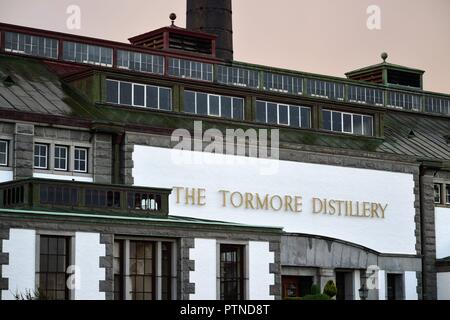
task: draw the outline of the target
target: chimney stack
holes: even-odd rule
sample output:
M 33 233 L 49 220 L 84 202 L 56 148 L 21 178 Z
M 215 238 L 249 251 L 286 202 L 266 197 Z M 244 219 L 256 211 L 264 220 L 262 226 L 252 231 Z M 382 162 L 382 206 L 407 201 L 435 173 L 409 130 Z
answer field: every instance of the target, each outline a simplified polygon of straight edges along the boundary
M 233 48 L 232 25 L 232 9 L 231 0 L 187 0 L 187 29 L 209 33 L 217 35 L 216 50 L 217 57 L 226 60 L 233 60 Z

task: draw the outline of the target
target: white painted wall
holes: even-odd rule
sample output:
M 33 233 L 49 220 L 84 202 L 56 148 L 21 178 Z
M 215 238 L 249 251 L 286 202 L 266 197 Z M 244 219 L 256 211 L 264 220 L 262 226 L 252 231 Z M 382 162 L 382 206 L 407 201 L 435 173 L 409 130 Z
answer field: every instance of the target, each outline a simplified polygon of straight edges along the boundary
M 75 290 L 75 300 L 105 300 L 105 292 L 99 292 L 99 280 L 105 280 L 105 269 L 100 267 L 99 257 L 105 256 L 105 245 L 100 243 L 100 234 L 96 233 L 92 233 L 76 232 L 75 237 L 75 264 L 77 268 L 80 271 L 79 276 Z
M 194 248 L 190 248 L 190 260 L 195 260 L 195 270 L 190 272 L 190 282 L 195 283 L 195 294 L 190 294 L 190 300 L 217 300 L 217 276 L 216 278 L 217 270 L 217 256 L 216 239 L 200 239 L 196 238 L 194 242 Z
M 378 273 L 378 278 L 379 296 L 379 300 L 386 300 L 387 296 L 387 294 L 386 289 L 387 291 L 386 282 L 386 272 L 383 270 L 379 270 Z
M 404 273 L 405 287 L 405 300 L 418 300 L 417 287 L 417 283 L 416 272 L 414 272 L 408 271 Z
M 440 273 L 437 273 L 437 292 L 438 300 L 450 300 L 450 272 L 444 272 Z
M 68 181 L 72 181 L 72 180 L 80 182 L 93 182 L 93 178 L 91 177 L 87 177 L 72 175 L 67 175 L 49 174 L 45 173 L 33 172 L 33 177 L 37 178 L 52 179 Z
M 436 251 L 436 255 L 437 259 L 448 257 L 450 256 L 450 208 L 445 208 L 435 207 L 435 221 Z
M 274 285 L 274 274 L 270 274 L 270 268 L 269 264 L 274 262 L 274 253 L 269 251 L 269 242 L 262 242 L 250 241 L 248 246 L 249 284 L 249 294 L 248 298 L 251 300 L 270 300 L 274 299 L 274 295 L 270 295 L 270 285 Z
M 189 156 L 199 155 L 201 160 L 198 164 L 192 163 L 180 163 L 177 151 L 170 149 L 135 145 L 133 156 L 134 166 L 133 173 L 135 185 L 172 188 L 172 186 L 206 188 L 206 206 L 188 206 L 183 203 L 177 204 L 175 192 L 170 195 L 171 214 L 175 215 L 265 226 L 281 226 L 286 231 L 322 235 L 356 243 L 384 253 L 416 254 L 415 221 L 414 196 L 413 191 L 414 185 L 413 176 L 409 174 L 372 170 L 285 161 L 266 160 L 188 151 L 183 151 Z M 218 191 L 223 189 L 233 191 L 283 195 L 299 195 L 303 197 L 303 212 L 295 213 L 282 211 L 256 210 L 241 208 L 222 207 L 222 195 Z M 332 199 L 388 203 L 385 219 L 378 219 L 312 214 L 312 197 Z M 261 164 L 270 162 L 278 164 L 278 171 L 272 175 L 262 175 Z M 240 163 L 229 164 L 230 160 L 239 159 Z
M 2 290 L 2 299 L 7 300 L 15 300 L 14 295 L 18 293 L 24 295 L 28 292 L 34 293 L 36 285 L 35 280 L 35 266 L 36 244 L 36 234 L 35 230 L 19 229 L 10 229 L 10 233 L 9 240 L 3 240 L 3 252 L 9 253 L 9 264 L 2 267 L 2 277 L 9 279 L 9 290 Z
M 0 170 L 0 183 L 9 181 L 13 180 L 13 171 L 11 170 Z

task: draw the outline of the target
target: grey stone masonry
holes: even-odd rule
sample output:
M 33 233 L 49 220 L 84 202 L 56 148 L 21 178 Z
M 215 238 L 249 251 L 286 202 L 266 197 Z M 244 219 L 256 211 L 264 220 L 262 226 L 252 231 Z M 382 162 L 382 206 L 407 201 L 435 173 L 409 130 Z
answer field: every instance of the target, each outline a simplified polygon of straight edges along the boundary
M 99 133 L 95 133 L 93 140 L 93 165 L 94 183 L 111 183 L 112 171 L 112 136 L 108 134 Z
M 179 258 L 178 274 L 180 275 L 179 279 L 178 288 L 178 296 L 182 300 L 189 300 L 191 294 L 195 294 L 195 284 L 190 282 L 189 273 L 195 270 L 195 261 L 190 260 L 190 249 L 195 247 L 195 243 L 194 238 L 182 238 L 179 242 L 179 252 L 178 252 L 180 259 Z
M 9 283 L 8 279 L 3 277 L 3 270 L 2 266 L 4 265 L 8 265 L 9 263 L 9 254 L 5 252 L 3 252 L 3 240 L 8 240 L 9 238 L 9 228 L 1 227 L 0 230 L 0 300 L 2 300 L 2 290 L 8 290 L 9 288 Z
M 15 127 L 14 138 L 13 161 L 13 165 L 14 179 L 20 179 L 32 177 L 33 173 L 33 147 L 34 125 L 21 123 L 16 123 Z
M 437 287 L 436 264 L 436 249 L 435 226 L 434 197 L 434 180 L 435 170 L 424 170 L 421 176 L 420 186 L 421 192 L 420 198 L 422 211 L 422 222 L 421 226 L 422 238 L 422 287 L 423 289 L 422 296 L 424 300 L 437 300 Z
M 269 269 L 270 269 L 270 273 L 274 275 L 274 284 L 270 286 L 270 295 L 274 296 L 276 300 L 280 300 L 281 298 L 281 257 L 280 258 L 281 247 L 280 242 L 277 242 L 273 241 L 269 243 L 269 251 L 274 253 L 274 262 L 270 264 Z
M 114 300 L 113 291 L 114 281 L 113 274 L 113 250 L 114 238 L 113 234 L 104 234 L 104 233 L 100 235 L 100 243 L 105 245 L 105 256 L 100 257 L 100 268 L 105 268 L 105 280 L 100 280 L 99 286 L 100 288 L 100 292 L 105 292 L 105 300 Z
M 132 157 L 134 149 L 134 145 L 130 144 L 122 144 L 121 149 L 121 164 L 120 173 L 123 183 L 127 185 L 132 185 L 134 184 L 134 180 L 132 174 L 132 170 L 134 166 L 133 160 Z

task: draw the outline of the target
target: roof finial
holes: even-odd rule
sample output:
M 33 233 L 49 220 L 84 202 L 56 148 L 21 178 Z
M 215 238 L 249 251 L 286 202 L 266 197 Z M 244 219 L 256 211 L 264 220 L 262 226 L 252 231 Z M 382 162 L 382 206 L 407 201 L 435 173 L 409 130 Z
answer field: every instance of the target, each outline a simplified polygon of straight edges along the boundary
M 171 21 L 171 26 L 176 26 L 174 25 L 174 21 L 175 21 L 177 17 L 175 13 L 171 13 L 169 17 L 169 18 Z
M 385 63 L 387 58 L 388 58 L 388 54 L 385 52 L 384 51 L 381 55 L 382 60 L 383 58 L 383 63 Z

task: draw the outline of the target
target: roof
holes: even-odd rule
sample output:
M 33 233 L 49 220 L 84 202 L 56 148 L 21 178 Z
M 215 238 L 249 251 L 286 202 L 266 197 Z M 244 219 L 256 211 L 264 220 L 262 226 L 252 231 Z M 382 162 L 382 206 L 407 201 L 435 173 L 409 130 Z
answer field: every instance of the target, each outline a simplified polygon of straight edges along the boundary
M 184 113 L 172 112 L 161 112 L 129 107 L 115 106 L 103 104 L 92 104 L 75 88 L 65 83 L 49 70 L 41 60 L 28 57 L 19 57 L 0 55 L 0 111 L 15 111 L 18 116 L 23 113 L 40 114 L 46 115 L 47 121 L 51 116 L 66 117 L 68 122 L 76 126 L 76 120 L 82 121 L 87 126 L 91 127 L 96 123 L 102 123 L 119 126 L 129 130 L 151 130 L 168 133 L 175 128 L 193 129 L 194 120 L 203 120 L 204 128 L 210 127 L 221 128 L 245 128 L 265 127 L 265 125 L 247 122 L 238 122 L 215 118 L 194 116 L 188 117 Z M 447 142 L 450 131 L 450 118 L 388 109 L 384 116 L 384 139 L 340 134 L 333 134 L 311 130 L 287 128 L 280 127 L 280 145 L 286 144 L 316 147 L 325 147 L 333 149 L 348 149 L 365 153 L 370 152 L 409 157 L 422 160 L 429 160 L 450 161 L 450 146 Z M 14 84 L 2 81 L 8 76 L 12 78 Z M 8 117 L 7 113 L 2 113 L 3 118 Z
M 407 67 L 401 65 L 393 64 L 385 62 L 381 62 L 381 63 L 368 66 L 364 67 L 354 70 L 345 73 L 346 76 L 352 75 L 363 72 L 368 71 L 379 69 L 394 69 L 406 71 L 416 73 L 422 74 L 426 72 L 423 70 Z
M 127 223 L 132 222 L 136 222 L 142 224 L 149 224 L 153 226 L 157 224 L 160 224 L 173 227 L 180 226 L 190 227 L 194 226 L 206 228 L 235 229 L 243 230 L 244 229 L 260 232 L 282 233 L 282 227 L 274 227 L 251 225 L 236 223 L 219 221 L 176 216 L 158 217 L 138 217 L 122 215 L 124 216 L 91 213 L 86 213 L 63 211 L 24 210 L 16 209 L 8 209 L 0 208 L 0 217 L 6 215 L 14 215 L 16 216 L 27 215 L 35 216 L 39 218 L 80 218 L 84 219 L 89 218 L 95 220 L 118 221 L 123 221 Z

